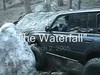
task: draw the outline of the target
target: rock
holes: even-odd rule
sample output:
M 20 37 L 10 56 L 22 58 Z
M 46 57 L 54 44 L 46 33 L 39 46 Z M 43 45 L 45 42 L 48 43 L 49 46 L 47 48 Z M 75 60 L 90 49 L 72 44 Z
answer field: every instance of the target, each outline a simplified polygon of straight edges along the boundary
M 36 6 L 34 11 L 36 12 L 40 12 L 43 11 L 43 5 L 39 5 L 37 6 Z
M 18 32 L 20 31 L 16 30 L 16 29 L 14 25 L 15 24 L 9 23 L 7 23 L 3 25 L 0 29 L 0 75 L 34 75 L 35 71 L 36 72 L 35 66 L 36 60 L 35 62 L 35 57 L 28 45 L 23 38 L 24 37 L 19 37 L 20 34 L 22 34 Z
M 23 19 L 20 20 L 16 26 L 16 28 L 20 30 L 21 32 L 25 32 L 25 33 L 33 31 L 45 31 L 45 27 L 51 25 L 55 19 L 59 14 L 64 14 L 69 11 L 60 11 L 58 12 L 40 12 L 36 13 L 38 12 L 34 13 L 31 13 L 24 16 Z
M 16 28 L 20 30 L 21 32 L 25 32 L 36 31 L 44 31 L 46 26 L 50 25 L 54 20 L 56 16 L 56 13 L 52 12 L 41 12 L 37 13 L 31 13 L 27 15 L 22 19 L 20 20 L 16 26 Z

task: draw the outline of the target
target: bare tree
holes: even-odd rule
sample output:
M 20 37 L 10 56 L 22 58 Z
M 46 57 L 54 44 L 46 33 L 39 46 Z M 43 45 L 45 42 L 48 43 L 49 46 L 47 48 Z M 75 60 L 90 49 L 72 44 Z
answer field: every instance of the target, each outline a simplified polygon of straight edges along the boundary
M 58 0 L 57 3 L 58 1 L 58 6 L 63 6 L 64 5 L 63 0 Z
M 3 9 L 6 10 L 6 0 L 3 0 Z
M 72 9 L 72 1 L 74 0 L 70 0 L 70 4 L 69 2 L 70 6 L 69 4 L 69 9 Z
M 78 2 L 78 9 L 81 9 L 81 5 L 82 1 L 80 0 Z
M 32 13 L 32 11 L 30 5 L 30 1 L 28 0 L 22 0 L 24 5 L 26 14 L 31 13 Z

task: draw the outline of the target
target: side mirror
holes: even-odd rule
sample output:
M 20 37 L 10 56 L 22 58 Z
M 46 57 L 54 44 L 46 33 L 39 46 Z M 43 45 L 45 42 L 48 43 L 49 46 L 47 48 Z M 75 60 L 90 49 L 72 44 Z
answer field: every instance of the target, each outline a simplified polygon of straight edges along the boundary
M 52 31 L 52 28 L 50 26 L 46 26 L 45 29 L 46 32 L 51 31 Z

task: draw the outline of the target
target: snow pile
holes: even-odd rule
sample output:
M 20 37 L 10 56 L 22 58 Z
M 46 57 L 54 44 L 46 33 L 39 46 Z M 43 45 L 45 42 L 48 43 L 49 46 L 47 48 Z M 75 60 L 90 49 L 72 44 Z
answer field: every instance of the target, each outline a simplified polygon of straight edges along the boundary
M 20 21 L 19 22 L 16 26 L 16 28 L 20 30 L 22 32 L 26 32 L 29 31 L 27 32 L 32 31 L 41 31 L 45 30 L 45 27 L 52 24 L 52 23 L 57 15 L 57 13 L 53 12 L 40 12 L 38 13 L 32 13 L 27 15 Z
M 3 25 L 0 29 L 0 75 L 35 75 L 33 74 L 36 70 L 35 68 L 35 64 L 36 60 L 35 62 L 35 57 L 28 45 L 22 37 L 19 37 L 17 36 L 19 33 L 15 28 L 14 24 L 11 23 L 7 23 Z

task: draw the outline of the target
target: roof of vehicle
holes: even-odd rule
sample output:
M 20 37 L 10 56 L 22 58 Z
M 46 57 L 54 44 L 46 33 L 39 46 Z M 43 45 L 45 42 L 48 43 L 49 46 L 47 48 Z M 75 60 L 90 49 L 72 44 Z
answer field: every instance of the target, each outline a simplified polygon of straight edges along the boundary
M 89 13 L 96 12 L 100 12 L 100 8 L 95 8 L 97 9 L 87 9 L 75 10 L 71 9 L 66 11 L 61 11 L 57 13 L 61 14 L 65 14 L 78 13 L 86 13 L 91 12 Z

